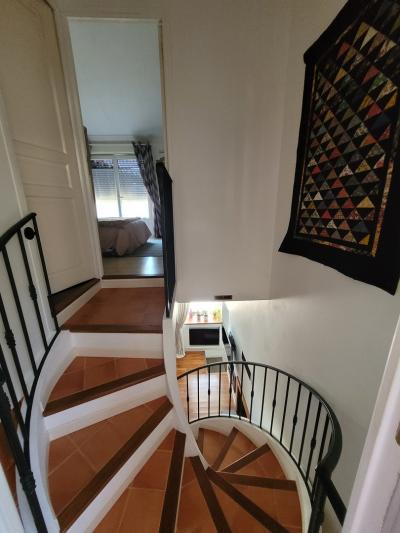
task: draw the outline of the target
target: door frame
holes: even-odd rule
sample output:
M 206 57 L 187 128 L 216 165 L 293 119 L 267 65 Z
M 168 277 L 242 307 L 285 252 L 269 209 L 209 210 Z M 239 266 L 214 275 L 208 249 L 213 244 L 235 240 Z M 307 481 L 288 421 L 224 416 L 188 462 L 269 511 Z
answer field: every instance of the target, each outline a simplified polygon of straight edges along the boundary
M 380 533 L 382 524 L 388 516 L 392 496 L 397 483 L 400 470 L 400 443 L 396 444 L 396 432 L 400 430 L 400 317 L 399 317 L 376 400 L 362 454 L 351 495 L 345 522 L 343 528 L 343 533 L 362 533 L 367 530 L 371 533 Z
M 163 35 L 163 22 L 161 16 L 151 16 L 134 12 L 122 12 L 102 13 L 97 10 L 76 10 L 65 13 L 60 11 L 56 4 L 56 0 L 50 0 L 54 13 L 62 63 L 66 85 L 66 89 L 71 118 L 83 195 L 84 204 L 88 214 L 92 254 L 96 275 L 99 279 L 103 278 L 104 273 L 100 243 L 98 229 L 96 208 L 93 196 L 91 181 L 87 165 L 86 143 L 84 134 L 78 87 L 71 40 L 68 19 L 73 18 L 107 20 L 140 20 L 157 22 L 158 26 L 160 77 L 160 93 L 162 113 L 165 161 L 168 161 L 167 123 L 165 77 L 165 69 Z

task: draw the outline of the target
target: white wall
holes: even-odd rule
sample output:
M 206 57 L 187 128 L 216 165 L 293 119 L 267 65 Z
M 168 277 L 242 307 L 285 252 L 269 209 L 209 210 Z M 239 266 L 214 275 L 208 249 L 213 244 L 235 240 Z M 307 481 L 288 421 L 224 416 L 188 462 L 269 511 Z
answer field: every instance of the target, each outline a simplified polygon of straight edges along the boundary
M 340 420 L 344 437 L 342 458 L 334 477 L 341 495 L 348 500 L 365 438 L 400 308 L 400 295 L 392 296 L 376 288 L 353 280 L 315 262 L 299 257 L 276 252 L 286 231 L 289 220 L 304 77 L 302 54 L 323 31 L 344 3 L 342 0 L 307 0 L 307 2 L 293 2 L 291 38 L 285 97 L 286 107 L 280 165 L 274 250 L 272 268 L 272 301 L 236 303 L 227 304 L 230 326 L 240 347 L 248 360 L 262 361 L 286 369 L 314 386 L 332 405 Z
M 71 19 L 69 22 L 83 121 L 88 130 L 89 138 L 94 141 L 115 141 L 148 139 L 156 148 L 154 155 L 158 159 L 163 145 L 163 134 L 158 27 L 157 21 L 138 21 Z
M 268 297 L 270 276 L 277 177 L 284 104 L 282 90 L 288 40 L 289 0 L 250 0 L 243 2 L 228 0 L 160 0 L 156 1 L 126 0 L 111 3 L 103 0 L 59 0 L 62 11 L 69 16 L 126 16 L 162 19 L 165 70 L 166 118 L 169 168 L 174 182 L 174 194 L 177 273 L 177 300 L 183 301 L 212 299 L 215 294 L 232 294 L 236 299 Z

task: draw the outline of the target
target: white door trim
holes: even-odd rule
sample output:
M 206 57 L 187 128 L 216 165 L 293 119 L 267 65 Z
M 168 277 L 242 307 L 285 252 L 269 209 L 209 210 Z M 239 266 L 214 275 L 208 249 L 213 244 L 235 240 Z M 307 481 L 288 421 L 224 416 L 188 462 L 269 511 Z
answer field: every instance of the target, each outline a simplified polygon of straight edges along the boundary
M 83 132 L 83 123 L 80 105 L 78 88 L 68 21 L 72 17 L 101 19 L 102 18 L 115 18 L 139 20 L 153 20 L 159 23 L 159 53 L 161 88 L 160 99 L 161 97 L 165 156 L 167 161 L 168 148 L 167 125 L 166 92 L 164 49 L 162 38 L 162 30 L 163 22 L 161 16 L 154 17 L 133 12 L 125 13 L 116 12 L 111 15 L 103 16 L 97 9 L 89 13 L 75 12 L 62 13 L 52 1 L 53 6 L 60 49 L 60 54 L 64 72 L 67 96 L 70 112 L 80 175 L 85 206 L 88 218 L 93 259 L 96 275 L 100 280 L 103 276 L 104 272 L 98 232 L 96 210 L 90 180 L 88 173 L 86 155 L 86 144 Z
M 395 435 L 400 419 L 400 318 L 399 318 L 379 390 L 358 470 L 352 492 L 346 518 L 343 529 L 343 533 L 362 533 L 366 530 L 370 533 L 380 533 L 387 512 L 400 470 L 400 447 L 395 441 Z
M 78 169 L 83 196 L 83 200 L 89 231 L 89 236 L 91 248 L 89 252 L 95 273 L 95 277 L 101 279 L 103 275 L 103 266 L 98 232 L 96 211 L 87 164 L 86 149 L 78 90 L 74 62 L 67 17 L 60 13 L 59 10 L 55 9 L 55 21 L 62 65 L 63 67 L 67 97 L 73 133 L 75 148 L 78 164 Z

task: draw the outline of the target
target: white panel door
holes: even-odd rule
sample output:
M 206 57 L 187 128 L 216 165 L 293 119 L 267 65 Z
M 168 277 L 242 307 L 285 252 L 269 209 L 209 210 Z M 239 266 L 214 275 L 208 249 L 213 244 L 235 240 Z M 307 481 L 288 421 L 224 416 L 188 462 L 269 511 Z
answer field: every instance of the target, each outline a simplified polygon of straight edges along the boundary
M 0 88 L 3 94 L 8 119 L 29 210 L 36 212 L 49 274 L 52 291 L 56 292 L 94 276 L 94 265 L 91 251 L 88 220 L 85 211 L 66 93 L 64 76 L 61 62 L 52 9 L 42 0 L 0 0 Z

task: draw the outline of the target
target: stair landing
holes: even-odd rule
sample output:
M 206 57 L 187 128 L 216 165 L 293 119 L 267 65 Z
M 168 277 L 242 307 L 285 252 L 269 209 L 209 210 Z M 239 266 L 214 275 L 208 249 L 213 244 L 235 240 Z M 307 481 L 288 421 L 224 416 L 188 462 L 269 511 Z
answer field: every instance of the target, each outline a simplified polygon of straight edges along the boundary
M 67 321 L 63 324 L 62 328 L 74 332 L 157 333 L 162 333 L 162 321 L 165 304 L 164 287 L 146 287 L 144 288 L 108 288 L 100 290 Z

